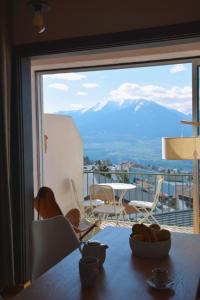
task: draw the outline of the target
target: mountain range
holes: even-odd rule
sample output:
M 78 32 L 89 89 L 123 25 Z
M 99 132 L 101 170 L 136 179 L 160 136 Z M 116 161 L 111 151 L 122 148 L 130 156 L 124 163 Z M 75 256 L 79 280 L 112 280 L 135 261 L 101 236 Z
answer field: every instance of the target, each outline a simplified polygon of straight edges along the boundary
M 113 101 L 109 101 L 104 105 L 98 104 L 86 110 L 72 111 L 60 111 L 55 114 L 72 116 L 79 130 L 84 142 L 85 150 L 85 155 L 92 159 L 110 159 L 114 162 L 119 162 L 123 160 L 142 161 L 151 162 L 161 160 L 161 137 L 191 136 L 192 132 L 191 126 L 183 125 L 179 122 L 184 119 L 191 119 L 191 115 L 187 115 L 176 110 L 168 108 L 154 102 L 141 99 L 142 100 L 127 100 L 121 103 Z

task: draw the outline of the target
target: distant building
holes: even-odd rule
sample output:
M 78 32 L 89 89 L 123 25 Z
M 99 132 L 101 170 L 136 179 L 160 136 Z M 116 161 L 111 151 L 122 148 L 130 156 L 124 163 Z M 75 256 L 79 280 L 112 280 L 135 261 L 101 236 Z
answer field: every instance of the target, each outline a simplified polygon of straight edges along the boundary
M 128 173 L 131 167 L 132 167 L 132 163 L 129 161 L 127 162 L 123 162 L 118 166 L 120 166 L 120 170 L 123 171 L 127 171 Z

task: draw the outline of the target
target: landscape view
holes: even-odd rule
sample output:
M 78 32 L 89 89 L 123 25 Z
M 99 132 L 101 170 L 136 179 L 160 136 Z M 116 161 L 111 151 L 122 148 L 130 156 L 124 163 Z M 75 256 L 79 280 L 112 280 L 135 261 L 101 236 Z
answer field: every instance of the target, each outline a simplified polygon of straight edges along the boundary
M 65 73 L 48 75 L 44 75 L 43 81 L 44 87 L 44 112 L 72 116 L 79 130 L 84 142 L 84 150 L 85 162 L 90 163 L 100 160 L 106 161 L 110 164 L 118 164 L 129 161 L 134 165 L 140 165 L 141 167 L 173 169 L 178 169 L 181 171 L 191 171 L 191 161 L 165 161 L 161 159 L 161 137 L 191 136 L 192 131 L 190 126 L 181 124 L 180 121 L 186 119 L 191 120 L 192 103 L 191 86 L 191 64 L 173 65 L 123 69 L 106 70 L 72 73 Z
M 43 75 L 43 97 L 44 113 L 72 116 L 82 138 L 84 146 L 84 197 L 87 197 L 90 183 L 116 182 L 132 183 L 136 185 L 135 189 L 126 194 L 126 200 L 135 199 L 152 201 L 156 188 L 156 179 L 158 174 L 165 175 L 158 203 L 155 211 L 157 219 L 162 223 L 171 225 L 192 226 L 192 209 L 193 205 L 192 192 L 192 161 L 176 161 L 162 160 L 162 137 L 187 137 L 192 135 L 192 127 L 182 124 L 180 120 L 192 120 L 192 64 L 174 64 L 161 66 L 104 70 L 60 73 Z

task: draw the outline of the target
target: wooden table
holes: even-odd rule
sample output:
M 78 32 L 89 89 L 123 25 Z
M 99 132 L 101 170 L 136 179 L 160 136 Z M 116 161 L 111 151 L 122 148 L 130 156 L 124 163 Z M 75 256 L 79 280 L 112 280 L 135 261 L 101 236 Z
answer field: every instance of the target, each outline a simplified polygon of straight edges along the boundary
M 200 274 L 200 236 L 191 234 L 175 233 L 172 234 L 172 246 L 169 256 L 156 260 L 142 259 L 134 257 L 130 249 L 128 240 L 131 229 L 115 227 L 108 227 L 96 235 L 95 239 L 108 244 L 107 257 L 103 267 L 99 274 L 94 287 L 90 289 L 82 289 L 80 282 L 78 264 L 80 258 L 80 254 L 78 250 L 75 251 L 47 272 L 37 280 L 28 288 L 13 299 L 20 300 L 83 300 L 88 299 L 93 300 L 129 300 L 133 299 L 137 300 L 162 299 L 192 300 L 195 299 L 196 291 Z M 158 291 L 148 287 L 146 280 L 151 274 L 151 270 L 157 266 L 168 268 L 170 277 L 175 280 L 174 290 Z

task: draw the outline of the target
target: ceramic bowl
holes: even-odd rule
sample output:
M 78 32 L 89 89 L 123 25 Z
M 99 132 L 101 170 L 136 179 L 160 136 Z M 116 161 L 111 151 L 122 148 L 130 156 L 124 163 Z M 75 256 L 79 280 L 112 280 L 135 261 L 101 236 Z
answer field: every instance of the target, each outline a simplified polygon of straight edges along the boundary
M 168 255 L 169 252 L 171 247 L 171 239 L 165 241 L 151 242 L 146 242 L 137 240 L 133 240 L 130 236 L 129 239 L 129 244 L 132 251 L 132 254 L 135 256 L 143 258 L 160 258 Z

